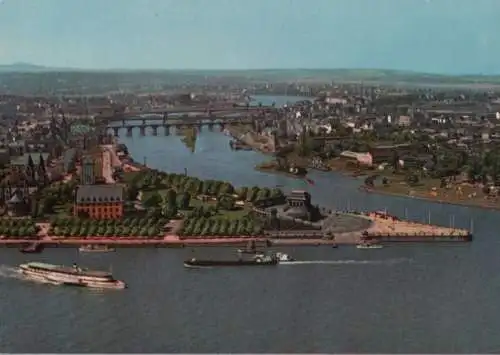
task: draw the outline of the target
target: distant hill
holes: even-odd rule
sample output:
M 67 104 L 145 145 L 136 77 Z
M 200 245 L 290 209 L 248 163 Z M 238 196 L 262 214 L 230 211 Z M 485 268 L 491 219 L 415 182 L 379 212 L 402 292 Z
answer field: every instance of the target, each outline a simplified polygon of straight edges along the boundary
M 51 69 L 46 67 L 22 62 L 18 62 L 20 63 L 15 63 L 7 65 L 0 65 L 0 72 L 39 72 L 48 71 Z
M 8 65 L 0 65 L 0 74 L 7 73 L 36 73 L 49 72 L 112 73 L 151 73 L 183 75 L 195 77 L 236 77 L 260 80 L 291 80 L 312 81 L 361 82 L 368 84 L 374 83 L 383 84 L 396 84 L 401 83 L 418 85 L 419 84 L 448 85 L 491 84 L 500 85 L 500 76 L 478 75 L 456 75 L 432 74 L 398 70 L 374 69 L 266 69 L 244 70 L 171 70 L 154 69 L 148 70 L 140 69 L 136 70 L 124 69 L 95 70 L 67 68 L 58 68 L 42 66 L 23 62 L 19 62 Z

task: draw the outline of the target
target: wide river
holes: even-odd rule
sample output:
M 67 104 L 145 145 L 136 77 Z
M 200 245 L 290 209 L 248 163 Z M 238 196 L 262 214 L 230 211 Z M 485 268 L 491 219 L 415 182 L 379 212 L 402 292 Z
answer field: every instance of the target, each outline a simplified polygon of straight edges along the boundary
M 392 245 L 380 250 L 359 250 L 352 247 L 333 249 L 325 247 L 291 248 L 285 250 L 304 263 L 267 269 L 233 269 L 185 270 L 181 262 L 190 255 L 230 253 L 231 249 L 127 249 L 108 254 L 82 255 L 71 249 L 48 250 L 38 256 L 23 255 L 14 249 L 0 249 L 0 352 L 164 352 L 263 353 L 294 352 L 451 353 L 483 353 L 500 351 L 500 314 L 495 313 L 500 301 L 499 212 L 437 204 L 388 196 L 368 195 L 357 190 L 360 181 L 333 173 L 311 172 L 314 187 L 283 176 L 269 175 L 255 171 L 253 165 L 268 158 L 257 152 L 234 152 L 229 149 L 227 137 L 205 127 L 198 140 L 195 153 L 191 153 L 176 136 L 135 136 L 121 138 L 139 162 L 145 155 L 149 166 L 172 172 L 183 172 L 185 167 L 190 175 L 231 181 L 236 185 L 282 185 L 286 189 L 300 188 L 310 191 L 316 203 L 332 208 L 381 209 L 419 221 L 430 219 L 433 223 L 447 225 L 452 221 L 458 226 L 468 228 L 473 219 L 475 239 L 471 244 Z M 18 279 L 11 268 L 28 259 L 69 264 L 75 261 L 85 266 L 107 269 L 112 267 L 114 275 L 130 284 L 130 289 L 116 292 L 100 292 L 35 284 Z

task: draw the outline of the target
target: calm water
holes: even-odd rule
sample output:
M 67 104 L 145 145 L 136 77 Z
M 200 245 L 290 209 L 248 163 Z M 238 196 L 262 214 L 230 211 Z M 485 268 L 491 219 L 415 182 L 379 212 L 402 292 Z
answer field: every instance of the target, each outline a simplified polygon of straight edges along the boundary
M 254 152 L 233 152 L 229 150 L 227 137 L 207 129 L 200 135 L 194 155 L 175 136 L 141 137 L 122 138 L 138 161 L 147 154 L 149 166 L 182 173 L 185 167 L 190 174 L 205 178 L 227 179 L 237 185 L 261 185 L 308 189 L 318 204 L 334 208 L 385 209 L 392 213 L 422 221 L 430 216 L 433 223 L 448 225 L 453 214 L 456 226 L 469 227 L 470 220 L 474 219 L 475 240 L 472 244 L 452 245 L 408 245 L 392 246 L 379 250 L 360 250 L 350 247 L 284 249 L 298 259 L 311 262 L 268 269 L 238 269 L 184 270 L 182 260 L 194 254 L 199 255 L 200 249 L 124 250 L 104 255 L 80 255 L 72 249 L 49 250 L 38 256 L 25 256 L 14 250 L 0 249 L 0 315 L 0 352 L 349 352 L 464 353 L 500 351 L 500 315 L 496 312 L 500 297 L 499 225 L 499 213 L 477 209 L 442 205 L 385 196 L 367 195 L 357 191 L 359 181 L 333 174 L 315 172 L 310 175 L 316 184 L 312 186 L 281 176 L 267 175 L 253 170 L 253 166 L 267 157 Z M 130 289 L 117 292 L 104 292 L 39 285 L 16 279 L 9 267 L 33 259 L 62 263 L 79 262 L 89 267 L 112 268 L 115 275 L 129 283 Z M 211 254 L 228 253 L 230 249 L 214 248 L 203 252 Z

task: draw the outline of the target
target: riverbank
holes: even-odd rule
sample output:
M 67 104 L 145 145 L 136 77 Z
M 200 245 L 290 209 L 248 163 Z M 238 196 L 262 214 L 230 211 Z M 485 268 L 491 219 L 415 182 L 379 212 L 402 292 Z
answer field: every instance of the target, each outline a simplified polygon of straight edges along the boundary
M 500 205 L 498 204 L 489 203 L 485 201 L 475 201 L 467 200 L 463 201 L 440 199 L 439 198 L 430 196 L 428 197 L 416 195 L 411 195 L 403 193 L 389 191 L 381 187 L 369 187 L 365 185 L 359 186 L 359 190 L 365 192 L 365 193 L 383 195 L 396 197 L 400 197 L 408 199 L 425 201 L 430 202 L 441 204 L 460 206 L 467 207 L 471 207 L 489 210 L 500 210 Z

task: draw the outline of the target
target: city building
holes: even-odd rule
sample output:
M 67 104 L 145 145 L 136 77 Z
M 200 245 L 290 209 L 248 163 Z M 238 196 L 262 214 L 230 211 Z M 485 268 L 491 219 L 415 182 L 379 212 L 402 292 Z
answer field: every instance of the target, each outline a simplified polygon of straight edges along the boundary
M 82 160 L 82 164 L 81 175 L 80 180 L 83 185 L 91 185 L 103 183 L 105 182 L 103 175 L 103 168 L 102 164 L 103 160 L 102 153 L 99 149 L 99 151 L 86 156 Z
M 82 216 L 89 217 L 93 219 L 118 219 L 122 218 L 124 210 L 124 189 L 122 185 L 79 185 L 76 189 L 76 197 L 73 211 L 75 216 Z

